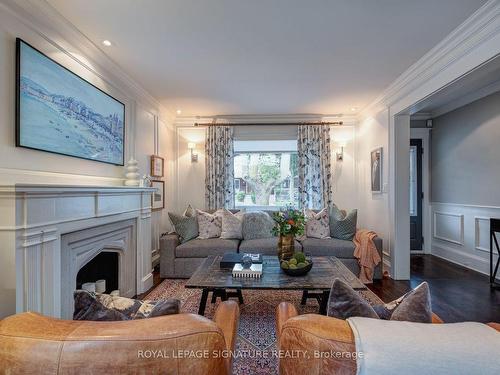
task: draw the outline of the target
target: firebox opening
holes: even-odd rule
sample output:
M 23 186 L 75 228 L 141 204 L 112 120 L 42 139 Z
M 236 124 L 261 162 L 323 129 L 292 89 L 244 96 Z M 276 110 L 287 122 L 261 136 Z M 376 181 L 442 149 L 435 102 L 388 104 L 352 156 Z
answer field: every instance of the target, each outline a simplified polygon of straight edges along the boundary
M 95 256 L 91 261 L 81 268 L 77 275 L 76 282 L 77 289 L 81 289 L 83 284 L 89 282 L 93 283 L 102 279 L 106 280 L 106 293 L 110 293 L 111 291 L 119 289 L 118 281 L 119 275 L 118 259 L 119 255 L 117 252 L 104 252 L 104 251 Z

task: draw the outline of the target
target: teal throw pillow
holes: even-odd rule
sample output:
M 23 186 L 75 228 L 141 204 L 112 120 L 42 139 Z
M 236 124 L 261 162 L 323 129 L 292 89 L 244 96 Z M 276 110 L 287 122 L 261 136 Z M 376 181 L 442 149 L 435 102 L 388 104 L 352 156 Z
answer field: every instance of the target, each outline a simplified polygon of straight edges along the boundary
M 337 206 L 333 204 L 333 206 L 330 210 L 329 218 L 330 232 L 330 237 L 345 240 L 352 240 L 356 232 L 357 222 L 357 210 L 355 209 L 350 212 L 346 215 L 343 214 L 341 210 L 339 210 Z

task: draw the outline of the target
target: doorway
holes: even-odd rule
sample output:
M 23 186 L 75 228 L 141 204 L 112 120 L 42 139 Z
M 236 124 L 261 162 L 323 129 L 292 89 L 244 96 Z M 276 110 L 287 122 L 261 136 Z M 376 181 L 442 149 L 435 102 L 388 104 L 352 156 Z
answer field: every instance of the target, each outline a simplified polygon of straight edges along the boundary
M 423 151 L 421 139 L 410 139 L 410 177 L 409 186 L 410 190 L 409 194 L 410 222 L 410 250 L 413 252 L 421 252 L 423 249 L 423 217 L 422 202 L 423 198 L 422 167 L 422 157 Z

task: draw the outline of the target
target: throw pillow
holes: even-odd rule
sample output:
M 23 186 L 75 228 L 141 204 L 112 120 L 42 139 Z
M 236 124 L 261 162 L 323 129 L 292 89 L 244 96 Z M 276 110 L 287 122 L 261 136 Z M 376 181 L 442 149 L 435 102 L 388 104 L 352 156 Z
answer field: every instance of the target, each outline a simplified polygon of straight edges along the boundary
M 383 305 L 378 305 L 373 308 L 382 319 L 386 319 L 402 321 L 407 321 L 425 323 L 432 323 L 432 315 L 430 291 L 427 282 L 423 282 L 412 290 L 399 298 L 393 301 Z
M 189 204 L 185 210 L 183 214 L 183 216 L 190 217 L 194 217 L 196 216 L 196 212 L 190 204 Z
M 143 301 L 105 294 L 101 294 L 90 292 L 83 290 L 78 290 L 74 292 L 74 311 L 73 320 L 111 321 L 140 319 L 164 315 L 178 314 L 180 309 L 180 301 L 176 299 L 170 299 L 153 302 L 147 301 Z
M 333 283 L 331 289 L 328 303 L 327 316 L 329 316 L 344 320 L 348 318 L 357 316 L 358 317 L 379 318 L 374 308 L 349 285 L 340 279 L 336 278 Z
M 275 226 L 275 222 L 268 213 L 261 211 L 257 211 L 253 212 L 249 212 L 244 214 L 242 229 L 243 239 L 248 240 L 265 238 L 269 238 L 273 237 L 272 230 Z
M 317 238 L 322 239 L 326 238 L 330 238 L 329 215 L 328 209 L 324 207 L 320 212 L 316 213 L 312 210 L 308 209 L 305 210 L 306 224 L 306 237 Z
M 346 319 L 352 317 L 364 317 L 388 320 L 408 321 L 422 323 L 432 323 L 432 316 L 430 296 L 428 285 L 425 281 L 411 291 L 396 300 L 386 304 L 381 304 L 372 306 L 345 282 L 339 279 L 335 279 L 332 286 L 328 303 L 327 315 L 342 319 Z
M 175 232 L 179 235 L 181 244 L 197 237 L 199 233 L 198 226 L 198 221 L 196 217 L 192 217 L 184 216 L 176 214 L 169 212 L 168 215 L 173 227 L 174 227 Z
M 234 214 L 230 211 L 226 209 L 221 210 L 222 228 L 220 238 L 225 239 L 243 239 L 242 230 L 244 212 L 240 211 Z
M 221 214 L 223 210 L 218 210 L 213 214 L 199 210 L 196 210 L 199 232 L 198 239 L 202 239 L 217 238 L 221 236 L 222 227 L 222 223 Z
M 334 205 L 330 210 L 329 216 L 330 234 L 331 237 L 344 240 L 352 240 L 356 232 L 357 220 L 357 210 L 352 210 L 349 214 L 345 215 L 343 213 L 336 205 Z

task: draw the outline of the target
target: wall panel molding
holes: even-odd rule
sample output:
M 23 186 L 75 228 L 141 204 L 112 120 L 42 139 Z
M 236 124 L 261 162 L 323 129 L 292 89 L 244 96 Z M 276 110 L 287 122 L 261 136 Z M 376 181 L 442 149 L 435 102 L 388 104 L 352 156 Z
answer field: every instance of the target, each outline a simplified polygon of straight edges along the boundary
M 458 214 L 446 212 L 434 211 L 433 220 L 433 237 L 440 240 L 453 243 L 460 245 L 464 245 L 464 217 L 462 214 Z M 448 225 L 443 222 L 444 218 L 448 218 Z M 456 230 L 456 234 L 454 237 L 452 231 L 450 234 L 450 230 Z
M 488 217 L 484 217 L 474 216 L 475 232 L 474 230 L 475 237 L 475 249 L 482 251 L 485 251 L 489 253 L 490 249 L 489 248 L 489 228 L 490 228 L 489 224 L 490 218 Z
M 493 217 L 500 217 L 500 208 L 469 205 L 461 205 L 454 203 L 444 203 L 432 202 L 431 207 L 433 221 L 430 225 L 433 231 L 433 235 L 431 245 L 431 253 L 449 261 L 466 267 L 485 274 L 489 274 L 489 219 Z M 442 235 L 440 225 L 448 225 L 447 219 L 451 221 L 452 234 L 446 233 Z M 440 222 L 436 223 L 435 218 L 441 215 Z M 461 241 L 459 235 L 460 231 L 461 227 L 462 234 Z M 494 254 L 494 262 L 498 256 Z M 460 225 L 456 223 L 460 221 Z

